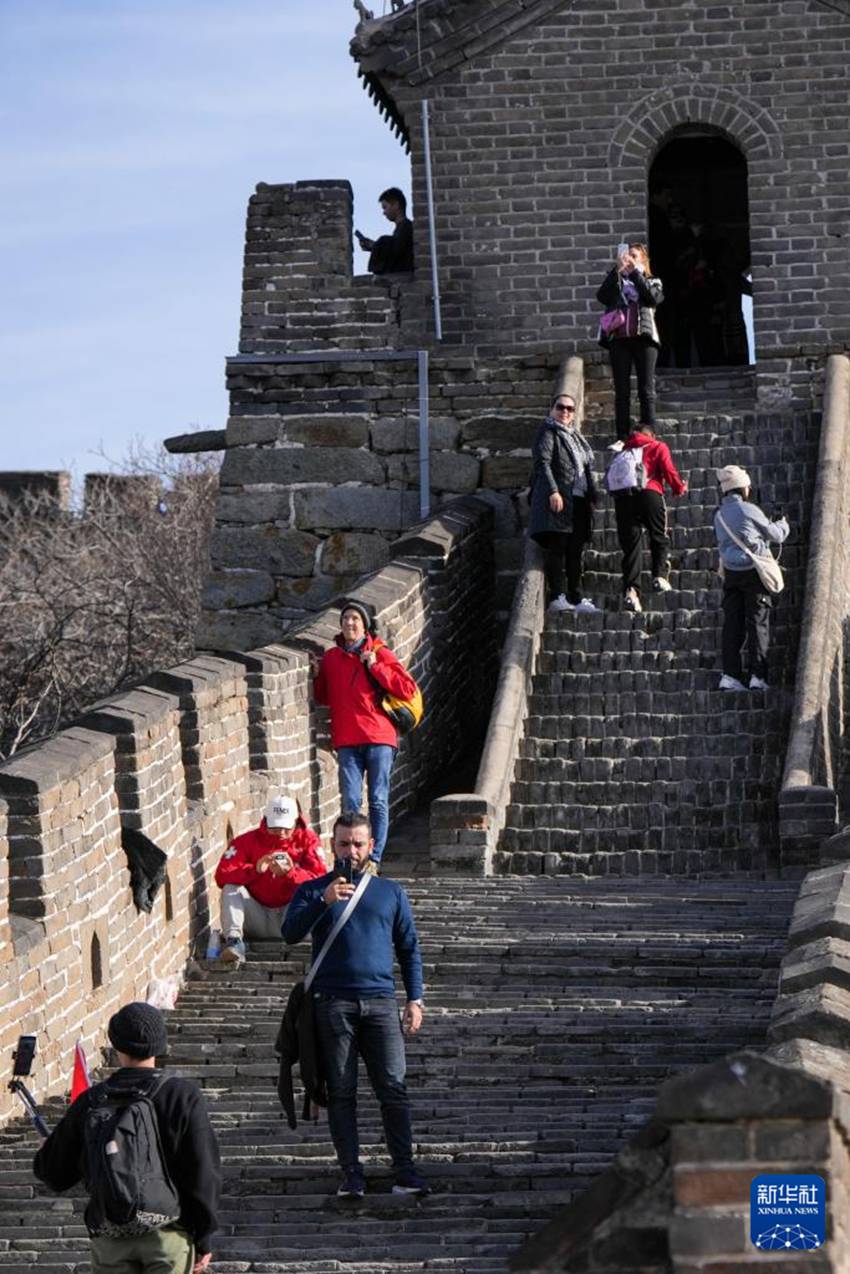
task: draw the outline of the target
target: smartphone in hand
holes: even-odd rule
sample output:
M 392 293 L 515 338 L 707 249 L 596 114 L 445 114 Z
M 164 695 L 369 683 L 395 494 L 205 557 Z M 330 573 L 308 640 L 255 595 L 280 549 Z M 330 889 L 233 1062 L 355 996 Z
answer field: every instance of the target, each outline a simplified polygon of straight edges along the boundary
M 343 867 L 343 875 L 347 883 L 353 883 L 353 863 L 351 858 L 345 860 Z

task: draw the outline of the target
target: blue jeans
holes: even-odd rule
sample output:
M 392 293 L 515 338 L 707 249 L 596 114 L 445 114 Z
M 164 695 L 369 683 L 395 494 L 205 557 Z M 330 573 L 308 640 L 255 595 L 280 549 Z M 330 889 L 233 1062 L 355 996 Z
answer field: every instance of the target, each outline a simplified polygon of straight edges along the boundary
M 390 779 L 396 753 L 392 746 L 379 744 L 342 747 L 338 749 L 338 773 L 342 811 L 361 811 L 363 776 L 367 776 L 369 817 L 374 843 L 372 857 L 376 862 L 380 862 L 386 843 L 389 822 L 388 817 Z
M 395 1172 L 403 1172 L 413 1166 L 410 1106 L 405 1083 L 405 1052 L 397 1004 L 394 997 L 373 997 L 356 1000 L 338 998 L 315 992 L 316 1023 L 322 1063 L 328 1090 L 328 1124 L 340 1167 L 345 1171 L 360 1167 L 357 1104 L 358 1055 L 363 1058 L 372 1088 L 380 1105 L 386 1142 Z

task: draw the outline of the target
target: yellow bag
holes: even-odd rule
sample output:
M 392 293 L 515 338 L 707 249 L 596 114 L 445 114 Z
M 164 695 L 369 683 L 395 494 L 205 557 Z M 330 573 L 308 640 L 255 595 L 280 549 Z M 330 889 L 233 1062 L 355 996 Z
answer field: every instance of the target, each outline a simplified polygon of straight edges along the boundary
M 401 734 L 409 733 L 418 727 L 424 714 L 424 704 L 421 691 L 417 685 L 414 695 L 408 699 L 403 699 L 385 692 L 379 694 L 378 699 L 379 705 L 396 727 Z
M 390 719 L 400 734 L 405 735 L 417 728 L 421 722 L 424 712 L 424 703 L 421 691 L 417 685 L 414 693 L 408 700 L 391 694 L 374 678 L 367 666 L 367 673 L 377 689 L 376 700 L 378 705 Z M 373 646 L 377 649 L 386 645 L 380 638 L 376 638 Z

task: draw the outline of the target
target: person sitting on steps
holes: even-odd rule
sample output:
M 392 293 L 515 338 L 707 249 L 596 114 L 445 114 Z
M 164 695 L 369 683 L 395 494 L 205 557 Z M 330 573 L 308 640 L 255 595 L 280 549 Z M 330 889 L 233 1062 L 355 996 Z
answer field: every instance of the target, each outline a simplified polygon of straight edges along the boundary
M 530 509 L 529 535 L 544 549 L 545 572 L 551 612 L 575 611 L 592 613 L 599 608 L 582 594 L 583 552 L 591 537 L 593 508 L 598 497 L 593 471 L 593 450 L 575 423 L 576 403 L 574 396 L 564 392 L 556 395 L 552 402 L 551 413 L 540 427 L 533 444 L 533 470 Z
M 647 531 L 650 545 L 653 592 L 662 593 L 671 590 L 669 579 L 670 563 L 668 553 L 670 542 L 663 486 L 668 485 L 674 497 L 687 492 L 687 482 L 681 478 L 674 464 L 668 445 L 657 439 L 654 430 L 647 425 L 641 425 L 629 435 L 623 449 L 627 451 L 641 449 L 644 474 L 644 486 L 614 493 L 615 513 L 618 537 L 623 556 L 622 565 L 624 608 L 635 613 L 642 611 L 638 582 L 640 577 L 643 530 Z
M 240 965 L 245 958 L 244 936 L 262 939 L 278 939 L 287 907 L 299 885 L 326 873 L 319 837 L 307 824 L 294 797 L 281 793 L 269 799 L 264 818 L 259 826 L 235 838 L 222 856 L 215 873 L 216 884 L 221 888 L 221 931 L 223 943 L 220 960 Z
M 783 515 L 771 521 L 756 504 L 750 502 L 751 480 L 746 470 L 736 465 L 728 465 L 715 471 L 721 490 L 721 505 L 713 521 L 723 575 L 722 674 L 718 688 L 727 691 L 767 690 L 770 613 L 773 601 L 749 555 L 734 542 L 733 535 L 758 557 L 770 555 L 769 541 L 782 545 L 789 533 L 789 524 Z M 749 677 L 748 687 L 744 680 L 742 653 L 746 642 Z

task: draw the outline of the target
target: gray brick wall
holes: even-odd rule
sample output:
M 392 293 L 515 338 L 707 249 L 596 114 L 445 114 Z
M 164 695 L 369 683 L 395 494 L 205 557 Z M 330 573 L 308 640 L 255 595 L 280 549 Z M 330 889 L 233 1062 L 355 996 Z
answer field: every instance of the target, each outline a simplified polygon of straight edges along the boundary
M 91 1062 L 99 1065 L 108 1018 L 122 1002 L 146 996 L 150 979 L 179 974 L 219 916 L 213 870 L 229 839 L 257 822 L 270 787 L 295 791 L 322 834 L 338 810 L 336 761 L 329 748 L 326 711 L 312 705 L 308 649 L 324 650 L 339 628 L 336 607 L 301 628 L 289 643 L 222 657 L 207 656 L 152 675 L 144 685 L 95 708 L 83 723 L 21 753 L 0 769 L 0 1052 L 8 1057 L 19 1032 L 39 1035 L 38 1092 L 63 1092 L 69 1080 L 74 1043 L 82 1038 Z M 384 637 L 420 680 L 427 704 L 423 727 L 402 743 L 393 783 L 393 817 L 412 806 L 424 788 L 483 730 L 496 666 L 492 582 L 493 519 L 488 505 L 469 500 L 428 523 L 398 544 L 395 558 L 358 587 L 358 596 L 375 604 Z M 140 829 L 166 852 L 168 881 L 149 914 L 135 910 L 121 827 Z M 0 1093 L 0 1121 L 15 1109 L 10 1094 Z M 102 985 L 93 979 L 92 946 L 98 948 Z
M 595 291 L 620 235 L 646 236 L 647 171 L 659 147 L 674 129 L 693 124 L 712 126 L 741 149 L 748 162 L 755 321 L 759 355 L 846 346 L 850 337 L 850 298 L 836 285 L 850 225 L 850 102 L 846 90 L 850 22 L 839 6 L 755 0 L 723 6 L 704 0 L 672 5 L 666 0 L 581 0 L 567 5 L 530 6 L 521 29 L 513 28 L 502 8 L 478 6 L 491 35 L 485 48 L 462 27 L 462 7 L 447 19 L 430 6 L 442 32 L 441 60 L 429 61 L 431 32 L 424 30 L 425 74 L 387 47 L 367 40 L 360 62 L 384 83 L 407 123 L 411 141 L 417 261 L 428 261 L 424 174 L 419 101 L 429 97 L 446 340 L 495 349 L 563 343 L 591 349 L 598 312 Z M 406 47 L 413 53 L 416 35 L 409 28 Z

